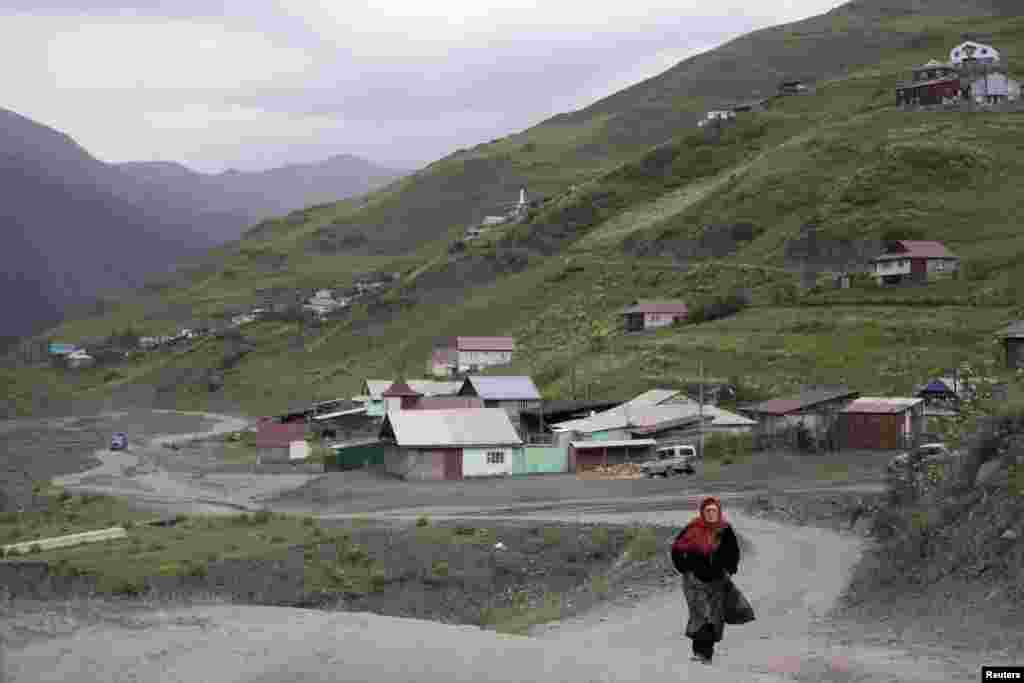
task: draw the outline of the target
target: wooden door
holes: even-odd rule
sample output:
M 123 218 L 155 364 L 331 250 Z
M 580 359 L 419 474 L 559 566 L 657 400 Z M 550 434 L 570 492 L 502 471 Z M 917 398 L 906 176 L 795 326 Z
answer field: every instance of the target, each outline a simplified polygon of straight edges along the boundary
M 444 476 L 445 480 L 461 480 L 463 477 L 463 454 L 461 449 L 444 449 Z

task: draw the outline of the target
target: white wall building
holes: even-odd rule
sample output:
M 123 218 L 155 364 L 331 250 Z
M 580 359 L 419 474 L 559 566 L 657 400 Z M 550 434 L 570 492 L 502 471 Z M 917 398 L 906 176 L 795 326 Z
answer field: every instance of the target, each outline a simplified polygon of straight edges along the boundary
M 972 41 L 967 41 L 955 47 L 950 51 L 950 57 L 949 62 L 954 65 L 959 65 L 963 64 L 965 60 L 973 60 L 984 63 L 997 63 L 1001 61 L 1001 56 L 998 50 L 991 46 L 983 43 Z

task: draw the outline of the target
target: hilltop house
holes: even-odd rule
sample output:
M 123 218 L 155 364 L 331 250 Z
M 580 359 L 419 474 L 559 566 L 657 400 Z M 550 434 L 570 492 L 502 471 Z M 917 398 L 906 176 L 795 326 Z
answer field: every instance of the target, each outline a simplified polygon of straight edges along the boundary
M 912 70 L 913 76 L 910 82 L 899 84 L 896 88 L 897 105 L 914 104 L 934 105 L 953 101 L 962 97 L 963 91 L 959 70 L 952 64 L 945 64 L 932 59 L 927 63 Z
M 796 438 L 801 427 L 810 437 L 821 440 L 834 436 L 839 412 L 859 396 L 858 392 L 842 386 L 812 388 L 792 396 L 774 399 L 740 408 L 740 412 L 759 421 L 758 434 L 763 443 L 785 442 L 796 446 Z
M 522 442 L 504 410 L 495 408 L 460 409 L 402 410 L 389 413 L 381 426 L 380 439 L 383 446 L 380 461 L 385 471 L 405 479 L 428 480 L 457 480 L 465 477 L 509 475 L 513 470 L 513 461 L 522 453 Z
M 513 337 L 477 337 L 459 336 L 441 343 L 435 346 L 428 362 L 428 371 L 435 377 L 451 376 L 467 372 L 476 372 L 486 367 L 507 364 L 512 361 L 516 343 Z
M 1007 65 L 1003 61 L 998 50 L 991 46 L 968 40 L 950 50 L 949 61 L 944 63 L 934 60 L 914 69 L 912 81 L 898 85 L 896 89 L 897 103 L 903 105 L 938 105 L 968 99 L 981 103 L 995 104 L 1003 101 L 1020 99 L 1020 83 L 1009 77 Z
M 703 127 L 714 122 L 721 123 L 725 123 L 734 120 L 736 114 L 735 110 L 730 109 L 728 110 L 711 110 L 706 113 L 703 119 L 698 122 L 698 127 Z
M 625 331 L 632 332 L 653 329 L 667 326 L 685 321 L 688 311 L 686 304 L 678 300 L 653 301 L 649 300 L 639 300 L 619 313 L 623 316 Z
M 917 397 L 910 398 L 860 397 L 841 410 L 839 420 L 842 447 L 849 449 L 888 450 L 913 448 L 918 443 L 924 424 L 924 399 Z
M 936 278 L 947 277 L 956 277 L 959 267 L 959 258 L 948 250 L 942 243 L 934 241 L 922 241 L 900 240 L 888 244 L 885 252 L 870 261 L 870 269 L 879 284 L 897 284 L 907 282 L 915 282 L 922 283 Z

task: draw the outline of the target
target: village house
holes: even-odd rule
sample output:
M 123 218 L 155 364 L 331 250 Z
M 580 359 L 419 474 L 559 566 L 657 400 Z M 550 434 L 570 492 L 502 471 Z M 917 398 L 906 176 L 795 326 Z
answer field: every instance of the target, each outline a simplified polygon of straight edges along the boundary
M 706 113 L 703 119 L 698 122 L 698 127 L 703 127 L 712 123 L 726 123 L 735 120 L 736 111 L 729 109 L 731 110 L 711 110 Z
M 308 457 L 307 426 L 305 420 L 300 421 L 282 422 L 273 418 L 261 418 L 257 424 L 255 438 L 255 447 L 257 451 L 257 464 L 287 463 Z
M 840 411 L 839 420 L 841 444 L 844 449 L 886 450 L 909 449 L 917 446 L 924 427 L 924 398 L 859 397 Z
M 615 442 L 652 439 L 659 445 L 685 443 L 696 444 L 702 434 L 750 434 L 758 424 L 753 420 L 709 404 L 702 405 L 676 390 L 654 389 L 616 407 L 585 418 L 558 423 L 550 427 L 556 436 L 556 443 L 574 443 L 586 441 Z
M 879 284 L 887 285 L 911 282 L 922 283 L 939 278 L 950 277 L 957 277 L 959 266 L 959 258 L 948 250 L 942 242 L 926 241 L 899 240 L 888 244 L 884 253 L 869 261 L 872 273 Z
M 609 410 L 625 402 L 621 400 L 559 400 L 543 402 L 540 408 L 528 409 L 520 411 L 520 420 L 524 433 L 531 442 L 544 441 L 549 441 L 552 435 L 549 427 L 554 424 L 588 417 L 598 411 Z
M 993 104 L 1020 99 L 1020 83 L 1009 77 L 1007 68 L 998 50 L 991 46 L 973 41 L 967 41 L 953 48 L 950 52 L 948 62 L 941 62 L 934 59 L 912 70 L 912 81 L 896 86 L 897 103 L 901 105 L 933 105 L 946 104 L 968 99 L 984 104 Z
M 506 411 L 517 431 L 521 430 L 521 411 L 538 409 L 541 405 L 542 397 L 530 376 L 470 376 L 465 379 L 458 393 L 462 397 L 476 397 L 482 399 L 486 408 L 500 408 Z
M 784 81 L 779 84 L 778 91 L 779 95 L 799 95 L 809 93 L 809 88 L 800 80 L 793 79 Z
M 368 416 L 366 404 L 348 399 L 336 399 L 315 404 L 311 422 L 317 435 L 323 439 L 340 439 L 349 440 L 357 438 L 368 438 L 375 435 L 379 429 L 380 419 L 376 417 Z
M 511 363 L 516 344 L 515 339 L 510 337 L 480 337 L 460 336 L 445 341 L 435 346 L 429 361 L 429 372 L 435 376 L 450 376 L 468 372 L 477 372 L 484 368 Z
M 757 436 L 762 445 L 782 445 L 795 446 L 801 429 L 816 441 L 835 439 L 839 412 L 859 396 L 858 392 L 842 386 L 809 388 L 799 394 L 770 400 L 739 408 L 740 412 L 758 421 Z
M 620 312 L 624 320 L 624 327 L 627 332 L 633 332 L 659 328 L 684 322 L 688 313 L 687 304 L 678 300 L 665 300 L 661 301 L 645 300 L 638 300 Z
M 933 105 L 951 102 L 961 98 L 963 94 L 959 70 L 952 64 L 944 64 L 936 60 L 932 60 L 927 63 L 912 70 L 912 81 L 899 84 L 896 88 L 897 105 L 916 104 Z
M 999 337 L 1004 348 L 1007 368 L 1013 370 L 1024 369 L 1024 321 L 1016 321 L 1011 324 L 999 332 Z
M 383 446 L 381 466 L 388 473 L 410 480 L 457 480 L 467 477 L 510 475 L 513 471 L 513 459 L 521 457 L 523 445 L 505 410 L 494 408 L 475 409 L 409 410 L 396 411 L 388 414 L 381 428 L 380 439 Z
M 80 369 L 90 367 L 96 364 L 96 359 L 83 349 L 78 349 L 66 355 L 64 361 L 68 369 Z
M 364 381 L 361 395 L 353 398 L 366 406 L 367 415 L 375 417 L 383 417 L 391 409 L 401 409 L 401 397 L 395 397 L 385 398 L 383 394 L 395 383 L 391 380 L 377 380 L 369 379 Z M 456 396 L 463 385 L 463 381 L 442 381 L 426 379 L 412 379 L 404 381 L 408 387 L 423 397 Z
M 335 311 L 349 305 L 349 301 L 345 299 L 335 299 L 334 294 L 331 290 L 325 289 L 320 289 L 303 305 L 303 309 L 311 312 L 322 319 Z

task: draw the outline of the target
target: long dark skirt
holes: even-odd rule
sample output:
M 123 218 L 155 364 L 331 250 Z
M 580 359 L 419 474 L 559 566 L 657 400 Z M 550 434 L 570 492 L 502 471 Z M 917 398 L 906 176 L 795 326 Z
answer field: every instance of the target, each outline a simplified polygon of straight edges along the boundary
M 688 572 L 682 578 L 683 592 L 689 615 L 685 633 L 687 637 L 693 638 L 699 634 L 704 635 L 709 630 L 713 636 L 713 642 L 722 641 L 724 626 L 725 599 L 729 584 L 726 577 L 705 583 Z M 709 625 L 710 629 L 702 630 L 705 625 Z

